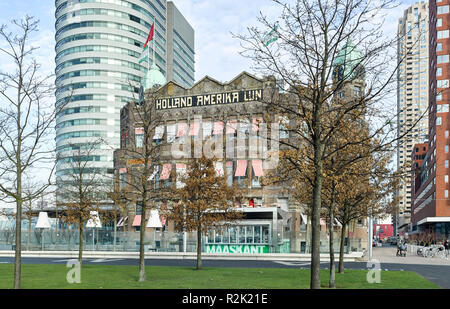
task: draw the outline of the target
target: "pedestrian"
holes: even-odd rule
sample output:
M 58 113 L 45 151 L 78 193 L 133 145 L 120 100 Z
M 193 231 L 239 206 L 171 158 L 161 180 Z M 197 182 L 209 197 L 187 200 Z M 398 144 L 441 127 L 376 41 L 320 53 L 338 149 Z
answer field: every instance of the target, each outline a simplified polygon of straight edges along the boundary
M 450 242 L 448 238 L 444 243 L 445 252 L 445 256 L 448 261 L 448 257 L 450 252 Z

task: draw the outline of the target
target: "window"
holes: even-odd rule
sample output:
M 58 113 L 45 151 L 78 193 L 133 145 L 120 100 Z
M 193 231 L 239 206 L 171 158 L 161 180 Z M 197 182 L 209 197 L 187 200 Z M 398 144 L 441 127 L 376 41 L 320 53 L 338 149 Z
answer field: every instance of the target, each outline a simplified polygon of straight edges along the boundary
M 438 80 L 437 83 L 437 87 L 440 88 L 448 88 L 449 86 L 449 80 Z
M 437 31 L 437 39 L 440 39 L 449 38 L 449 30 L 444 30 L 440 31 Z
M 445 137 L 448 138 L 449 136 L 449 132 L 447 129 L 445 132 Z
M 436 51 L 442 51 L 442 43 L 437 43 Z
M 449 177 L 448 175 L 445 175 L 444 178 L 445 183 L 448 183 Z
M 442 76 L 442 68 L 437 68 L 436 72 L 436 76 Z
M 436 120 L 436 125 L 441 125 L 442 123 L 442 117 L 437 117 Z
M 449 5 L 445 5 L 443 6 L 438 6 L 437 9 L 437 14 L 444 14 L 449 13 Z
M 438 56 L 437 57 L 437 64 L 444 63 L 448 63 L 449 61 L 449 55 L 440 55 Z
M 447 160 L 445 160 L 445 168 L 448 168 L 449 166 L 449 161 Z
M 135 131 L 135 136 L 136 148 L 141 148 L 143 147 L 144 137 L 144 132 L 143 128 L 136 128 Z
M 436 27 L 442 27 L 442 18 L 438 18 L 437 20 Z
M 445 190 L 445 198 L 448 198 L 448 190 Z
M 439 101 L 443 100 L 442 99 L 442 93 L 438 93 L 436 96 L 436 100 Z
M 447 145 L 445 145 L 445 153 L 448 153 L 449 151 L 449 146 Z

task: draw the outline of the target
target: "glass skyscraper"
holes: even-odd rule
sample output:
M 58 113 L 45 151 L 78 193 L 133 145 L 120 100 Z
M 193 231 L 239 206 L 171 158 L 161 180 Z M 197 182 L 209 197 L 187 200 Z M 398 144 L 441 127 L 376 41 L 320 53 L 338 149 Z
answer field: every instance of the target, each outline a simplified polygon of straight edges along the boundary
M 56 0 L 56 24 L 56 107 L 64 106 L 57 118 L 56 131 L 57 153 L 59 157 L 56 170 L 57 179 L 73 171 L 73 158 L 79 149 L 88 148 L 91 143 L 101 138 L 104 142 L 85 158 L 92 170 L 105 175 L 113 173 L 113 150 L 120 147 L 120 109 L 125 103 L 138 97 L 140 82 L 148 67 L 146 62 L 139 63 L 143 48 L 152 25 L 155 20 L 155 45 L 151 42 L 149 46 L 151 56 L 155 47 L 155 63 L 168 81 L 173 81 L 184 87 L 191 87 L 194 83 L 194 30 L 172 2 L 163 0 Z

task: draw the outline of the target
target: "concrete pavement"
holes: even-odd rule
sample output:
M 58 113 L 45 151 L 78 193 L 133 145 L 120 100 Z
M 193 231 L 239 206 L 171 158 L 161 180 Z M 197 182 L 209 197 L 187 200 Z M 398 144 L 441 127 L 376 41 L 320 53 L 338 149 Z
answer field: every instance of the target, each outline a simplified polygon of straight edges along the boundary
M 406 257 L 402 257 L 396 256 L 397 248 L 395 247 L 374 247 L 373 250 L 373 259 L 379 260 L 382 263 L 412 265 L 410 264 L 419 265 L 445 265 L 450 266 L 450 259 L 448 260 L 436 257 L 431 258 L 427 258 L 417 255 L 416 252 L 411 252 L 408 250 Z M 366 260 L 368 258 L 366 255 Z

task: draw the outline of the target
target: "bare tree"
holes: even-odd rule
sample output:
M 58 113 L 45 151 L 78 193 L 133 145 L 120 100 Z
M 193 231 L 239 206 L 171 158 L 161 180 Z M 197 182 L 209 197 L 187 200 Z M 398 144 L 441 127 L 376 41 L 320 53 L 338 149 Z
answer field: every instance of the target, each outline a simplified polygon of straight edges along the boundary
M 5 24 L 0 27 L 0 53 L 6 63 L 0 72 L 0 95 L 1 99 L 0 112 L 0 176 L 2 180 L 0 184 L 0 190 L 7 201 L 15 204 L 17 213 L 22 215 L 22 207 L 23 203 L 34 199 L 46 190 L 50 185 L 54 167 L 54 120 L 58 109 L 53 108 L 54 101 L 48 99 L 54 96 L 54 89 L 52 75 L 44 75 L 42 66 L 32 57 L 37 48 L 30 45 L 30 40 L 38 30 L 38 20 L 26 15 L 22 20 L 13 20 L 11 24 L 15 29 L 11 32 Z M 21 266 L 21 215 L 16 215 L 16 236 L 14 274 L 14 288 L 20 288 Z M 23 185 L 31 179 L 35 179 L 36 168 L 40 169 L 41 178 L 39 184 L 30 193 L 25 195 Z M 48 168 L 48 176 L 41 172 Z
M 146 281 L 145 262 L 145 239 L 146 217 L 149 210 L 157 208 L 157 202 L 169 191 L 157 188 L 156 189 L 153 176 L 158 172 L 160 161 L 160 145 L 153 139 L 157 130 L 163 123 L 161 115 L 157 113 L 154 102 L 160 96 L 157 85 L 152 88 L 146 91 L 139 100 L 127 103 L 121 111 L 129 120 L 121 123 L 122 145 L 120 150 L 115 152 L 115 159 L 125 171 L 122 174 L 120 170 L 116 171 L 116 177 L 120 177 L 119 186 L 122 192 L 121 197 L 129 203 L 135 204 L 138 211 L 139 207 L 141 212 L 139 258 L 139 282 Z
M 293 151 L 299 152 L 306 144 L 310 146 L 314 174 L 312 180 L 313 189 L 311 207 L 312 229 L 311 288 L 320 289 L 320 220 L 324 167 L 324 161 L 351 145 L 359 145 L 375 137 L 381 140 L 370 151 L 375 152 L 394 148 L 397 140 L 411 132 L 416 123 L 407 127 L 400 136 L 395 137 L 396 131 L 392 120 L 397 117 L 385 107 L 395 95 L 395 79 L 399 62 L 396 51 L 398 38 L 387 38 L 383 31 L 384 13 L 388 10 L 396 7 L 395 1 L 387 0 L 376 1 L 366 0 L 359 1 L 349 0 L 298 0 L 291 3 L 280 0 L 273 0 L 281 10 L 280 21 L 275 23 L 261 13 L 259 19 L 263 29 L 249 28 L 249 35 L 235 35 L 242 41 L 243 55 L 252 59 L 256 70 L 275 75 L 287 93 L 267 103 L 268 108 L 286 115 L 290 123 L 289 130 L 294 142 L 280 141 Z M 353 140 L 349 139 L 338 147 L 330 147 L 336 132 L 348 118 L 356 120 L 366 118 L 369 124 L 369 134 L 359 139 Z M 334 99 L 349 90 L 359 93 L 346 100 L 337 103 Z M 291 167 L 302 171 L 298 161 L 290 160 Z
M 88 219 L 97 220 L 90 215 L 93 210 L 98 212 L 99 204 L 107 200 L 106 191 L 108 184 L 103 182 L 101 176 L 101 171 L 91 165 L 91 163 L 94 159 L 94 152 L 98 146 L 102 144 L 101 140 L 77 145 L 70 145 L 74 150 L 64 156 L 58 157 L 58 164 L 64 165 L 66 171 L 63 175 L 59 175 L 57 181 L 58 190 L 57 195 L 57 203 L 61 211 L 61 218 L 64 222 L 77 225 L 79 233 L 79 249 L 78 262 L 82 265 L 83 245 L 83 235 L 84 225 Z

